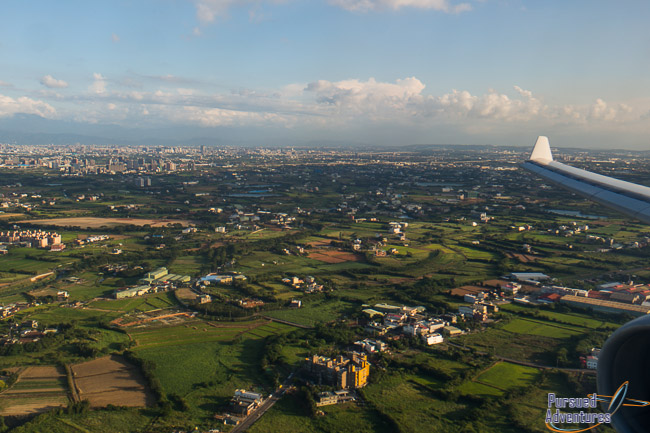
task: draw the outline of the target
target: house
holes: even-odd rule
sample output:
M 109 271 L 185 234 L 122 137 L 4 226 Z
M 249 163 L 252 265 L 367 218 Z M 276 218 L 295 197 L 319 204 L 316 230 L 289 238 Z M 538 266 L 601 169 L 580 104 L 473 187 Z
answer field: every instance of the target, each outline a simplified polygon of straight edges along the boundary
M 452 336 L 461 335 L 463 331 L 456 327 L 452 326 L 445 326 L 443 329 L 443 334 L 449 337 Z
M 430 345 L 439 344 L 443 342 L 443 338 L 442 335 L 435 333 L 427 335 L 422 335 L 421 337 L 425 344 Z
M 354 343 L 358 348 L 368 353 L 381 352 L 386 351 L 387 347 L 386 343 L 382 342 L 383 341 L 368 339 L 364 339 Z
M 243 416 L 248 416 L 262 403 L 263 399 L 261 395 L 257 393 L 246 391 L 242 389 L 237 389 L 234 394 L 229 406 L 229 412 L 236 415 Z
M 292 299 L 290 304 L 290 308 L 301 308 L 302 304 L 301 300 L 298 300 Z
M 586 361 L 586 368 L 588 369 L 595 370 L 597 369 L 598 361 L 598 357 L 594 356 L 587 356 Z
M 321 406 L 332 405 L 349 401 L 355 400 L 355 397 L 347 390 L 340 390 L 332 392 L 326 391 L 319 393 L 318 400 L 316 403 L 317 406 Z

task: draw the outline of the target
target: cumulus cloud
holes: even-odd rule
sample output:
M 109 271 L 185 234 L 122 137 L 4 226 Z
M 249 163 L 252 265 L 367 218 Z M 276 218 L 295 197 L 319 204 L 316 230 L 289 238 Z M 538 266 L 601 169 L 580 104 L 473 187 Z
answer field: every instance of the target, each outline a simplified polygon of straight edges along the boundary
M 631 107 L 625 104 L 618 104 L 613 106 L 598 98 L 591 107 L 589 114 L 589 118 L 594 120 L 615 121 L 619 121 L 627 117 L 626 115 L 634 111 Z
M 56 110 L 50 105 L 42 101 L 24 97 L 13 98 L 5 95 L 0 95 L 0 117 L 9 117 L 19 113 L 26 114 L 33 114 L 47 118 L 52 118 L 56 116 Z
M 397 10 L 405 8 L 429 9 L 449 13 L 459 13 L 472 10 L 472 6 L 468 3 L 461 3 L 453 5 L 447 0 L 329 0 L 330 4 L 337 6 L 350 11 L 365 12 L 377 10 L 386 10 L 388 9 Z
M 93 82 L 90 86 L 89 89 L 92 93 L 97 94 L 104 94 L 106 91 L 106 78 L 104 77 L 99 73 L 94 73 L 93 76 Z
M 49 88 L 64 88 L 68 87 L 68 83 L 62 80 L 60 80 L 56 79 L 50 75 L 45 75 L 40 81 L 41 84 Z

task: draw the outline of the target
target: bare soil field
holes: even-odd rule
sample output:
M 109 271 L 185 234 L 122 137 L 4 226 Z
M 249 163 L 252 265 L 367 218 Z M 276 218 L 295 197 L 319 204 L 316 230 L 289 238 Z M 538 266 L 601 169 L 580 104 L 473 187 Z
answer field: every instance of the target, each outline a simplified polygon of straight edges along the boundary
M 514 253 L 506 253 L 506 256 L 516 259 L 523 263 L 533 262 L 537 260 L 537 257 L 530 255 Z
M 72 366 L 73 379 L 80 398 L 89 400 L 92 407 L 104 407 L 110 404 L 118 406 L 144 407 L 152 405 L 155 400 L 152 394 L 148 389 L 140 371 L 134 366 L 126 362 L 124 358 L 117 356 L 108 356 Z
M 309 242 L 306 244 L 312 247 L 318 247 L 329 246 L 331 242 L 332 241 L 328 239 L 324 239 L 322 240 L 318 240 Z
M 7 218 L 18 217 L 23 216 L 26 214 L 18 213 L 0 213 L 0 219 Z
M 83 228 L 98 228 L 103 226 L 132 225 L 143 226 L 148 224 L 152 227 L 163 227 L 168 225 L 177 223 L 185 226 L 189 225 L 189 221 L 185 220 L 167 219 L 152 219 L 130 218 L 111 218 L 89 217 L 72 217 L 70 218 L 60 218 L 33 220 L 23 220 L 18 222 L 23 223 L 28 223 L 38 225 L 71 226 L 77 226 Z
M 359 261 L 359 257 L 352 253 L 343 251 L 335 250 L 325 250 L 321 249 L 316 251 L 309 251 L 309 258 L 321 261 L 327 263 L 341 263 L 351 261 Z
M 68 400 L 66 386 L 66 376 L 63 369 L 55 366 L 39 366 L 37 367 L 27 367 L 20 372 L 18 379 L 14 385 L 0 394 L 0 414 L 4 416 L 17 416 L 44 412 L 58 407 L 67 406 Z

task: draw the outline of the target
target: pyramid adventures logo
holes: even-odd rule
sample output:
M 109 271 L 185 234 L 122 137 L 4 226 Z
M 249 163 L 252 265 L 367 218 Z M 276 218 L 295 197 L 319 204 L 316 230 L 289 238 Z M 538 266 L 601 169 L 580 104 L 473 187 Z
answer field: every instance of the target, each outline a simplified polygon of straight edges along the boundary
M 626 397 L 629 385 L 629 381 L 625 381 L 612 396 L 591 394 L 586 397 L 572 398 L 558 397 L 553 393 L 548 393 L 548 406 L 545 423 L 547 428 L 554 432 L 571 432 L 575 433 L 588 431 L 601 425 L 611 423 L 613 415 L 623 406 L 636 407 L 644 407 L 650 405 L 650 402 L 639 400 L 630 399 Z M 601 401 L 608 405 L 606 412 L 589 412 L 588 409 L 597 409 Z M 579 411 L 565 411 L 565 409 L 583 409 Z

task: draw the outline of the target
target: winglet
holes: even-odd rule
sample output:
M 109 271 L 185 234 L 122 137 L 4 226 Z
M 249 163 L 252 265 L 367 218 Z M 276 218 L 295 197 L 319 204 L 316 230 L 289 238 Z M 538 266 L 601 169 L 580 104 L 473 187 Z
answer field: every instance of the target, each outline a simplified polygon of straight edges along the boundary
M 548 138 L 545 136 L 539 136 L 537 139 L 530 157 L 530 160 L 537 162 L 543 163 L 547 163 L 553 161 L 553 157 L 552 155 Z

